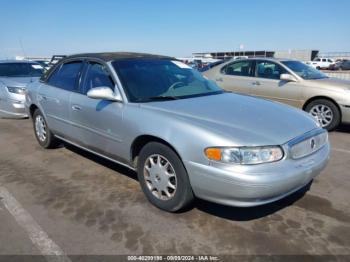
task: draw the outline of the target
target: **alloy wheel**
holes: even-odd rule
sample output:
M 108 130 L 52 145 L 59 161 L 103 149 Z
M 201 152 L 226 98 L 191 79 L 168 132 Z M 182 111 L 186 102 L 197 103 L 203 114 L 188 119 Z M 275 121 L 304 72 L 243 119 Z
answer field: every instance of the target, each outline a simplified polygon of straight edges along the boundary
M 316 120 L 320 123 L 321 127 L 325 127 L 329 125 L 333 120 L 333 112 L 330 107 L 329 107 L 325 105 L 319 104 L 314 106 L 313 106 L 309 112 Z
M 41 115 L 37 115 L 37 117 L 35 119 L 35 131 L 38 138 L 41 142 L 43 142 L 45 141 L 47 137 L 46 124 L 44 119 Z
M 164 156 L 157 154 L 153 154 L 147 158 L 144 165 L 144 169 L 143 173 L 144 177 L 147 187 L 150 191 L 157 199 L 166 201 L 172 199 L 175 194 L 177 186 L 177 180 L 175 171 L 172 165 Z

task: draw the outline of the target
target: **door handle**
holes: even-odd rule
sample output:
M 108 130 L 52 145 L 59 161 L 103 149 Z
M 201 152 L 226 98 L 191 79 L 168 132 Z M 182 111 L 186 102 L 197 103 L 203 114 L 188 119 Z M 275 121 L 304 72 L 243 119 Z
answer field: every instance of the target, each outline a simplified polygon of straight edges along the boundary
M 73 105 L 72 108 L 74 111 L 80 111 L 82 108 L 81 107 L 77 105 Z
M 257 86 L 261 85 L 262 84 L 258 81 L 256 81 L 252 83 L 252 85 Z
M 221 78 L 216 78 L 215 81 L 219 82 L 223 82 L 223 78 L 219 77 Z

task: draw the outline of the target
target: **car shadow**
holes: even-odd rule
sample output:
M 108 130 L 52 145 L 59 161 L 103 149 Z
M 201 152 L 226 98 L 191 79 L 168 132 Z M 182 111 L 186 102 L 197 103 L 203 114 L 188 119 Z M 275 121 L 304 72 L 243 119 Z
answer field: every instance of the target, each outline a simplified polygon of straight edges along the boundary
M 113 103 L 113 101 L 101 100 L 96 106 L 96 111 L 101 111 L 109 105 Z
M 92 161 L 96 163 L 112 170 L 123 175 L 135 180 L 138 181 L 136 172 L 124 166 L 104 158 L 96 155 L 85 150 L 79 148 L 73 145 L 63 142 L 62 145 L 67 149 L 79 155 Z
M 253 207 L 236 207 L 226 206 L 219 204 L 214 203 L 199 199 L 196 199 L 194 206 L 199 210 L 206 213 L 222 218 L 235 221 L 247 221 L 262 218 L 277 212 L 291 205 L 303 197 L 310 189 L 312 183 L 310 183 L 301 189 L 286 197 L 280 200 L 267 204 L 259 206 Z
M 309 184 L 292 194 L 282 199 L 269 204 L 261 205 L 262 206 L 244 208 L 242 207 L 232 207 L 214 203 L 197 198 L 190 206 L 177 213 L 184 213 L 196 209 L 214 216 L 235 221 L 247 221 L 262 218 L 277 212 L 291 205 L 303 197 L 310 188 L 312 183 L 311 181 Z M 136 172 L 128 168 L 116 163 L 79 148 L 67 143 L 61 144 L 67 149 L 75 153 L 96 163 L 112 170 L 120 174 L 135 180 L 138 181 Z
M 350 133 L 350 124 L 341 124 L 335 131 L 337 132 L 346 133 Z

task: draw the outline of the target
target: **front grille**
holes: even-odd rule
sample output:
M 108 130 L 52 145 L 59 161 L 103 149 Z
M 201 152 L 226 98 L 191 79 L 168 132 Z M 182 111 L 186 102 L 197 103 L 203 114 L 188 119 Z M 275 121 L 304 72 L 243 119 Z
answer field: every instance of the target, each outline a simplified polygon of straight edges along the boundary
M 297 138 L 295 142 L 290 143 L 290 150 L 291 156 L 293 159 L 297 159 L 310 155 L 315 152 L 322 148 L 328 141 L 328 134 L 327 132 L 322 130 L 322 131 L 315 134 L 307 134 L 300 138 Z

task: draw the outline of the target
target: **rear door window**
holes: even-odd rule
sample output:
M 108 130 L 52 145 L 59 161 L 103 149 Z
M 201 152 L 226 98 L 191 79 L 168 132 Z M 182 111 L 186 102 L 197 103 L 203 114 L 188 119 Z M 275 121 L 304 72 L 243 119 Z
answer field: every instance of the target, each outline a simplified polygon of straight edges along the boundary
M 69 62 L 62 65 L 54 71 L 48 80 L 48 84 L 57 87 L 70 91 L 74 91 L 77 90 L 77 81 L 80 75 L 83 63 L 82 61 L 76 61 L 72 62 Z
M 246 60 L 244 61 L 234 62 L 225 66 L 222 70 L 222 73 L 227 75 L 244 76 L 252 76 L 253 70 L 253 60 Z

